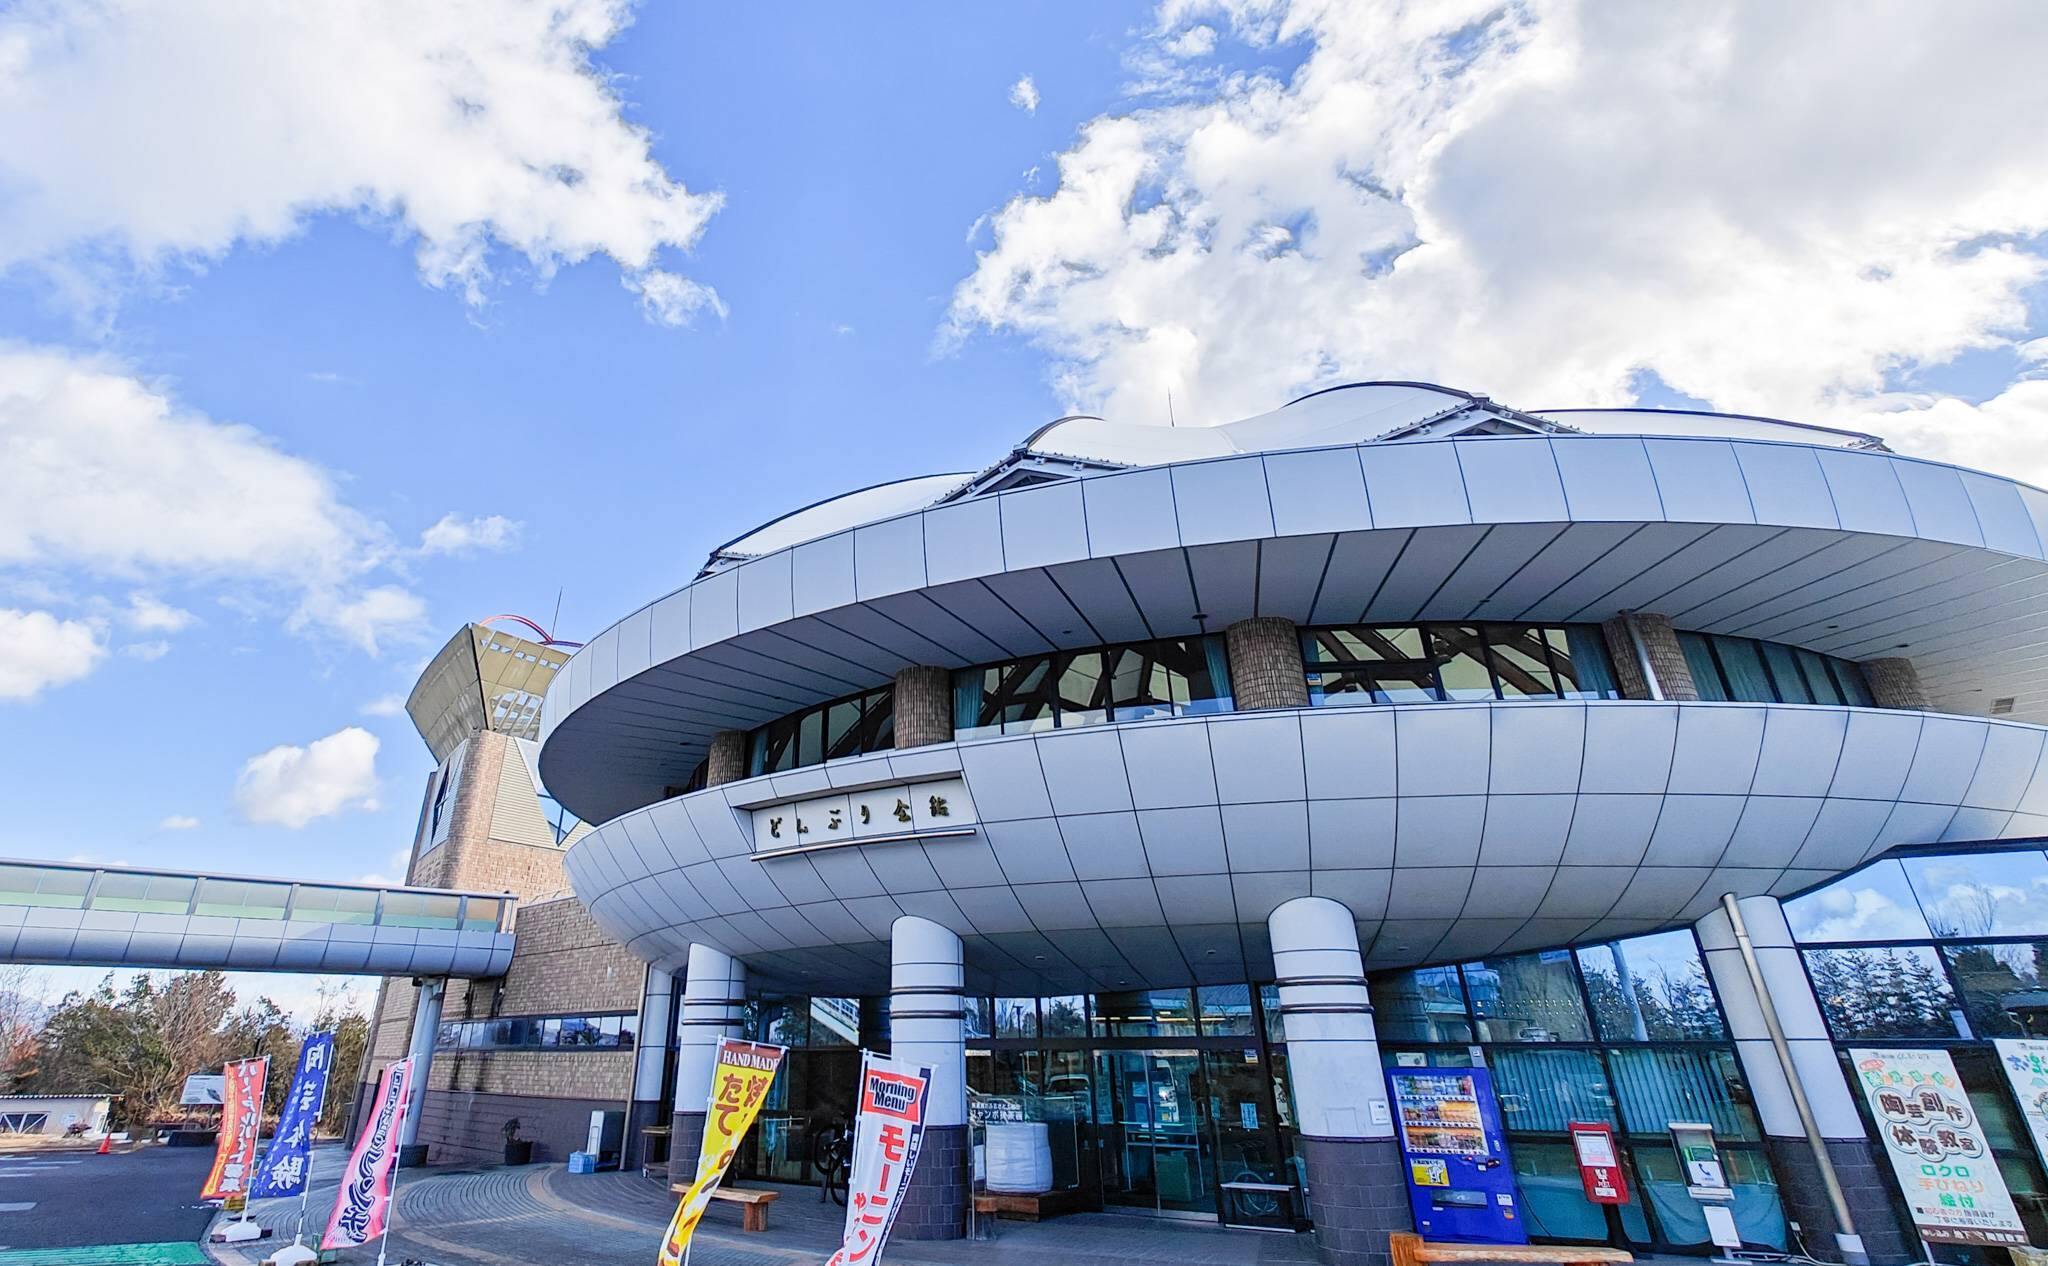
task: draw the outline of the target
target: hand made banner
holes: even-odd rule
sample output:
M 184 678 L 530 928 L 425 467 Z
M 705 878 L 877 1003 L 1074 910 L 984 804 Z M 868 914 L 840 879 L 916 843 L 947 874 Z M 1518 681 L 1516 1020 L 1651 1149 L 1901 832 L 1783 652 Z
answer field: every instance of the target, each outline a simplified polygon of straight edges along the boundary
M 729 1167 L 739 1143 L 758 1114 L 787 1048 L 723 1038 L 718 1045 L 703 1139 L 694 1182 L 679 1204 L 660 1249 L 659 1266 L 681 1266 L 695 1228 L 709 1204 L 712 1193 Z

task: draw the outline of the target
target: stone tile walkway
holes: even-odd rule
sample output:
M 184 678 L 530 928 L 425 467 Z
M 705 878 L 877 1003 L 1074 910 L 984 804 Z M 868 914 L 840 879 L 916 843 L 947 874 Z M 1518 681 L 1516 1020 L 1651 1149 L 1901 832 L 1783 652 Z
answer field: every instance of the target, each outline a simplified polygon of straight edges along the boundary
M 674 1201 L 665 1190 L 633 1174 L 570 1175 L 558 1164 L 465 1171 L 404 1171 L 388 1257 L 393 1266 L 411 1260 L 431 1266 L 559 1266 L 597 1262 L 651 1265 Z M 1036 1224 L 1001 1222 L 987 1242 L 891 1243 L 886 1261 L 901 1266 L 1130 1266 L 1134 1263 L 1172 1263 L 1176 1266 L 1307 1266 L 1318 1261 L 1312 1236 L 1229 1231 L 1212 1224 L 1085 1213 Z M 739 1207 L 716 1202 L 697 1232 L 691 1266 L 821 1266 L 837 1243 L 844 1210 L 818 1201 L 815 1187 L 781 1187 L 766 1234 L 742 1233 Z M 324 1148 L 317 1159 L 309 1223 L 323 1224 L 334 1198 L 343 1154 Z M 288 1243 L 298 1208 L 294 1201 L 266 1201 L 254 1213 Z M 280 1241 L 274 1238 L 258 1246 L 210 1248 L 224 1266 L 257 1266 Z M 375 1244 L 337 1255 L 342 1263 L 375 1262 Z

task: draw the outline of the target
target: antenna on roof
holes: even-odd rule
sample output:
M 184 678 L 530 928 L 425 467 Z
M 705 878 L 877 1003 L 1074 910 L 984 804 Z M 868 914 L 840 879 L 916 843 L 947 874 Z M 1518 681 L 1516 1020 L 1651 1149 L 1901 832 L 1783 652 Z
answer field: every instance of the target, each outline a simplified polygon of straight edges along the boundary
M 559 629 L 559 617 L 563 594 L 563 587 L 558 586 L 558 592 L 557 601 L 555 605 L 553 617 L 550 622 L 550 629 Z
M 1168 388 L 1166 393 L 1170 427 L 1177 427 L 1177 422 L 1174 415 L 1171 390 Z

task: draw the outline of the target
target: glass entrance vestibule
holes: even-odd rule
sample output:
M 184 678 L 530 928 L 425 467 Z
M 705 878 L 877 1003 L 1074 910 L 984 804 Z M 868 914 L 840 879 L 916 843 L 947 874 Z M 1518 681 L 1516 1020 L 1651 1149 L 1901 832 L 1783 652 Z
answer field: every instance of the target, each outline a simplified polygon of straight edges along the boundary
M 1759 1248 L 1787 1248 L 1787 1228 L 1756 1116 L 1693 933 L 1678 931 L 1624 941 L 1368 976 L 1382 1058 L 1388 1066 L 1490 1067 L 1529 1229 L 1538 1242 L 1607 1243 L 1640 1251 L 1711 1253 L 1704 1217 L 1686 1192 L 1665 1127 L 1677 1120 L 1712 1122 L 1737 1194 L 1735 1214 L 1744 1239 Z M 1230 985 L 1037 997 L 969 997 L 964 1001 L 969 1114 L 977 1145 L 986 1145 L 990 1126 L 1042 1125 L 1051 1187 L 1065 1208 L 1213 1219 L 1232 1225 L 1289 1228 L 1307 1224 L 1306 1170 L 1298 1155 L 1287 1050 L 1273 985 Z M 748 1006 L 747 1036 L 795 1046 L 741 1172 L 783 1181 L 814 1181 L 806 1136 L 850 1111 L 856 1043 L 887 1049 L 887 1005 L 882 999 L 757 998 Z M 1581 1120 L 1613 1126 L 1633 1197 L 1613 1218 L 1584 1199 L 1566 1128 Z

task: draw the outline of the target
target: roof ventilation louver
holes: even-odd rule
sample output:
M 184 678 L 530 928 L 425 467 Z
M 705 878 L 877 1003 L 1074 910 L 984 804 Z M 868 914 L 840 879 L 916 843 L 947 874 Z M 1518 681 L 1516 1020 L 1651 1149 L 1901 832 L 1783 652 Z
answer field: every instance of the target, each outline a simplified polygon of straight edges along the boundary
M 2014 711 L 2015 697 L 2002 697 L 1992 701 L 1990 709 L 1990 715 L 2001 716 L 2010 714 Z

